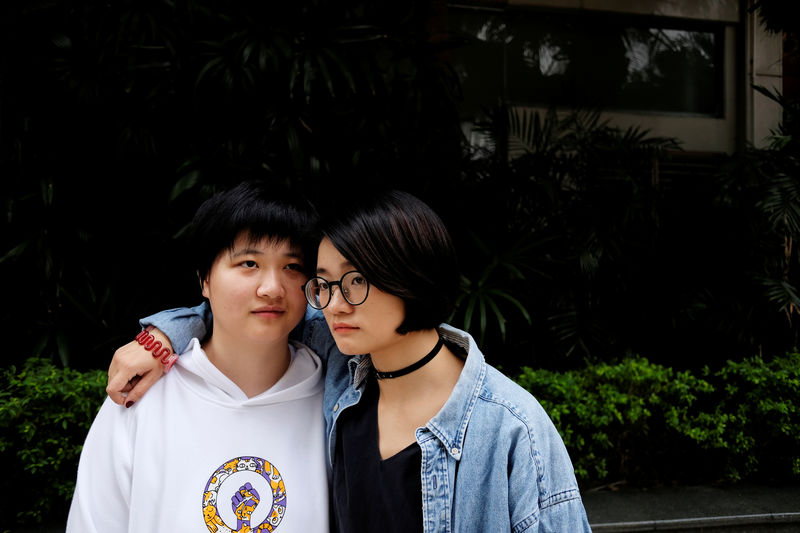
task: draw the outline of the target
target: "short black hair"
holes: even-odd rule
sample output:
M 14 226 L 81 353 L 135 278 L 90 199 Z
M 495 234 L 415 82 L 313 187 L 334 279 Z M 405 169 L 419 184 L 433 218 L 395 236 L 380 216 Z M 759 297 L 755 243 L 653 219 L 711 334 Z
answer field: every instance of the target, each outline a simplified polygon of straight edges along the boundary
M 452 310 L 459 286 L 459 276 L 456 253 L 450 236 L 442 220 L 428 205 L 407 192 L 392 190 L 374 193 L 365 198 L 359 198 L 347 203 L 336 202 L 336 211 L 323 223 L 322 232 L 339 252 L 373 285 L 383 291 L 401 298 L 405 305 L 405 319 L 396 332 L 403 334 L 413 331 L 435 328 L 447 319 Z
M 306 274 L 311 275 L 315 268 L 317 252 L 320 238 L 317 213 L 311 204 L 300 195 L 281 186 L 260 181 L 248 180 L 213 195 L 198 208 L 189 229 L 188 238 L 189 251 L 201 281 L 205 280 L 215 260 L 223 251 L 231 249 L 237 237 L 244 232 L 253 242 L 266 238 L 273 242 L 287 241 L 301 252 Z

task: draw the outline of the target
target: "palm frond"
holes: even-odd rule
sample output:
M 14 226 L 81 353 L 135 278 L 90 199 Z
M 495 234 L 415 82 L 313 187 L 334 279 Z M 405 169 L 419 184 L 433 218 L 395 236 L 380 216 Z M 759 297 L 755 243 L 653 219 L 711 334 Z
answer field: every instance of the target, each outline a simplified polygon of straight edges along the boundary
M 765 189 L 763 199 L 755 205 L 767 215 L 769 221 L 773 228 L 779 231 L 785 231 L 795 236 L 800 235 L 800 183 L 796 177 L 780 173 L 770 179 Z

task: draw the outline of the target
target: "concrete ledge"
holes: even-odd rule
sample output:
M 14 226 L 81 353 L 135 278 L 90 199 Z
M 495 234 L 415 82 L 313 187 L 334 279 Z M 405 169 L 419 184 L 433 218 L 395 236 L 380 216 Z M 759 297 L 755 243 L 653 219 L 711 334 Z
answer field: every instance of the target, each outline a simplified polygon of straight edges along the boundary
M 775 513 L 708 517 L 680 519 L 606 523 L 592 524 L 592 530 L 596 533 L 640 532 L 657 531 L 664 532 L 679 531 L 684 533 L 709 531 L 742 532 L 751 532 L 800 531 L 800 512 L 792 512 L 788 513 Z
M 646 488 L 632 488 L 621 484 L 585 491 L 582 496 L 589 521 L 596 533 L 633 532 L 725 533 L 800 532 L 800 484 L 766 484 L 739 483 L 735 484 L 681 485 Z

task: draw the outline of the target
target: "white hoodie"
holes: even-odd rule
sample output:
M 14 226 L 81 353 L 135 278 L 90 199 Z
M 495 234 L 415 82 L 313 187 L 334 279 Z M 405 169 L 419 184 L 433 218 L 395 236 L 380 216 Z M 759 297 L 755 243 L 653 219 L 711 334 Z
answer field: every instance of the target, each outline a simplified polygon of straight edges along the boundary
M 160 532 L 249 532 L 308 533 L 328 531 L 328 481 L 324 456 L 324 423 L 322 411 L 323 373 L 319 358 L 301 343 L 290 343 L 292 360 L 284 376 L 269 390 L 250 399 L 210 362 L 195 338 L 173 369 L 136 404 L 127 410 L 106 399 L 91 428 L 81 455 L 78 476 L 67 525 L 67 533 Z

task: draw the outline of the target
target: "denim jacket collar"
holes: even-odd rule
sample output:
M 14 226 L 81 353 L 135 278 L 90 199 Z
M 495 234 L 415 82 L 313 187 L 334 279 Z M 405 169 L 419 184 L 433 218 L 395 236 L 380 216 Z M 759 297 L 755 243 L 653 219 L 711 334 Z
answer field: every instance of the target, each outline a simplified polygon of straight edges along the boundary
M 461 456 L 467 427 L 486 375 L 486 366 L 482 355 L 469 334 L 443 323 L 438 330 L 446 343 L 455 344 L 468 354 L 460 376 L 452 393 L 443 407 L 425 426 L 433 435 L 441 441 L 444 447 L 454 459 L 459 460 Z M 373 368 L 369 355 L 359 355 L 353 357 L 348 361 L 351 383 L 355 389 L 362 389 Z
M 482 355 L 471 336 L 467 333 L 442 323 L 438 329 L 445 341 L 460 347 L 468 354 L 459 378 L 448 400 L 439 412 L 430 420 L 426 426 L 442 443 L 450 455 L 456 460 L 460 460 L 463 448 L 467 427 L 486 377 L 487 366 Z
M 351 385 L 354 389 L 362 390 L 366 383 L 366 381 L 372 371 L 372 365 L 371 360 L 368 354 L 352 356 L 348 361 L 348 367 L 350 375 Z

